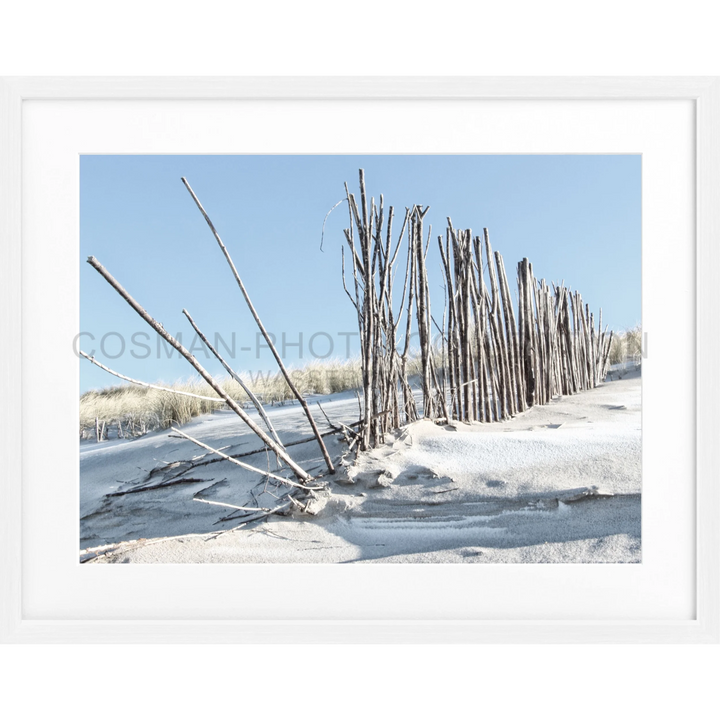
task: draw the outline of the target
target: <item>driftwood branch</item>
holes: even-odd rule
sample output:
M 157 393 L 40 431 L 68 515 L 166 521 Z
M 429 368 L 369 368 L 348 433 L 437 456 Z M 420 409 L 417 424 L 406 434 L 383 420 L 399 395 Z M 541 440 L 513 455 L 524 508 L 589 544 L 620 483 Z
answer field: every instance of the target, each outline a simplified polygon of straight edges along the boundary
M 323 488 L 320 486 L 313 486 L 303 485 L 265 470 L 262 470 L 251 465 L 238 460 L 188 435 L 180 430 L 176 427 L 172 427 L 172 431 L 199 446 L 242 468 L 250 471 L 270 478 L 287 485 L 307 490 L 316 490 Z
M 324 252 L 323 247 L 325 226 L 328 218 L 332 211 L 338 207 L 341 203 L 346 201 L 346 198 L 343 198 L 334 205 L 327 213 L 324 218 L 322 227 L 320 248 L 321 252 Z
M 356 300 L 354 300 L 347 288 L 345 276 L 345 266 L 344 245 L 341 249 L 341 257 L 342 277 L 342 281 L 344 290 L 357 312 L 358 310 L 358 306 Z
M 337 432 L 341 432 L 345 435 L 348 440 L 347 435 L 348 432 L 353 434 L 356 438 L 359 434 L 351 427 L 345 424 L 340 421 L 337 421 L 338 425 L 335 425 L 330 419 L 321 404 L 318 401 L 317 404 L 322 413 L 331 429 Z
M 225 399 L 218 397 L 209 397 L 183 391 L 179 391 L 168 387 L 160 386 L 147 383 L 125 376 L 109 368 L 79 349 L 79 354 L 84 357 L 92 363 L 109 373 L 121 379 L 137 385 L 166 392 L 195 398 L 210 402 L 215 402 L 225 404 Z
M 272 513 L 277 511 L 277 508 L 268 508 L 258 507 L 254 508 L 215 501 L 208 500 L 194 497 L 193 501 L 199 502 L 212 505 L 230 508 L 236 510 L 251 512 L 259 512 Z
M 257 410 L 274 439 L 279 445 L 284 447 L 273 425 L 258 398 L 237 373 L 236 374 L 199 328 L 187 310 L 183 309 L 183 313 L 186 317 L 202 342 L 206 345 L 219 361 L 230 375 L 242 388 Z

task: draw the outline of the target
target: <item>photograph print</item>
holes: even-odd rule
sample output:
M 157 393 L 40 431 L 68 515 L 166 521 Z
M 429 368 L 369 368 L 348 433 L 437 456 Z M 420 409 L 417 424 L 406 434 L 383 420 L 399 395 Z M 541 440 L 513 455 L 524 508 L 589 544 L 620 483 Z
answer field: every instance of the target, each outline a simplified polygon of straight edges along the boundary
M 83 155 L 80 159 L 80 331 L 72 344 L 79 364 L 79 559 L 85 563 L 641 563 L 641 550 L 641 155 Z

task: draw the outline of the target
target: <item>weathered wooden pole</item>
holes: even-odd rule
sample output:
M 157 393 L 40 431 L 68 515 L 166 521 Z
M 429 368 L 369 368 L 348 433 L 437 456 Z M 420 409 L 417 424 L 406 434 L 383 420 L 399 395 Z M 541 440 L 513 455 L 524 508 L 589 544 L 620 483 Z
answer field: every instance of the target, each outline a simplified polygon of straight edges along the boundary
M 423 413 L 425 418 L 435 418 L 435 405 L 433 393 L 433 385 L 431 377 L 431 364 L 430 360 L 431 344 L 429 321 L 429 299 L 427 274 L 423 241 L 423 220 L 430 207 L 422 209 L 416 205 L 414 226 L 415 242 L 415 262 L 417 289 L 416 300 L 416 311 L 421 354 L 423 405 Z
M 522 409 L 519 399 L 521 395 L 520 380 L 520 374 L 518 350 L 517 328 L 503 258 L 497 250 L 495 256 L 502 298 L 508 353 L 508 359 L 510 371 L 511 397 L 511 412 L 514 414 Z
M 258 314 L 241 279 L 229 252 L 224 244 L 207 213 L 186 179 L 182 177 L 181 179 L 207 223 L 227 261 L 249 309 L 268 346 L 269 347 L 288 386 L 297 399 L 303 410 L 319 445 L 329 472 L 333 474 L 335 470 L 321 435 L 306 401 L 293 382 L 288 372 Z
M 183 309 L 183 313 L 190 323 L 196 333 L 201 340 L 215 356 L 229 374 L 241 387 L 255 407 L 275 441 L 280 445 L 283 445 L 273 425 L 259 400 L 253 392 L 242 379 L 229 365 L 210 342 L 197 325 L 187 310 Z

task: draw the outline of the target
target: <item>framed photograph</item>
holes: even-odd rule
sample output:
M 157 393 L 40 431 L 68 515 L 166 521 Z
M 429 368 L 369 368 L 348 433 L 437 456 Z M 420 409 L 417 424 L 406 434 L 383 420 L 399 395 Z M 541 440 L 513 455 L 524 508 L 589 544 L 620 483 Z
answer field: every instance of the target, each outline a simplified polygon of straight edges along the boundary
M 720 635 L 717 451 L 719 387 L 713 368 L 718 336 L 717 244 L 711 241 L 719 225 L 720 155 L 717 135 L 720 89 L 716 73 L 256 74 L 199 73 L 5 73 L 0 76 L 2 233 L 2 326 L 9 344 L 2 356 L 3 402 L 0 417 L 3 442 L 2 645 L 225 645 L 716 646 Z M 78 557 L 79 498 L 77 438 L 79 392 L 76 341 L 89 306 L 102 319 L 103 309 L 80 293 L 80 230 L 99 177 L 112 177 L 106 166 L 94 176 L 92 162 L 190 158 L 197 169 L 203 158 L 338 158 L 348 156 L 364 158 L 557 158 L 636 158 L 642 181 L 642 556 L 630 562 L 392 563 L 241 563 L 143 562 L 117 566 L 81 563 Z M 152 283 L 151 245 L 134 243 L 120 202 L 116 235 L 109 224 L 99 225 L 115 256 L 133 263 L 138 278 Z M 594 239 L 586 261 L 616 268 L 620 284 L 628 255 L 616 238 Z M 303 194 L 274 179 L 282 203 L 299 202 Z M 135 198 L 126 190 L 128 217 L 147 193 L 138 179 Z M 153 218 L 151 203 L 144 220 L 167 235 L 162 209 Z M 596 176 L 595 192 L 612 194 L 612 181 L 604 186 Z M 153 170 L 147 164 L 134 168 L 141 176 Z

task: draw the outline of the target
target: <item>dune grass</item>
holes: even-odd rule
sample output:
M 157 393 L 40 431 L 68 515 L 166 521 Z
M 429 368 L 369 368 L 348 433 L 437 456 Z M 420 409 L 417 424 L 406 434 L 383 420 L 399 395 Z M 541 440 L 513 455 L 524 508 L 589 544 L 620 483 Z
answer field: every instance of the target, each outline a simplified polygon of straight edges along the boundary
M 79 429 L 81 438 L 91 438 L 96 436 L 95 421 L 108 428 L 107 437 L 132 437 L 186 423 L 196 417 L 226 407 L 223 403 L 171 393 L 123 382 L 100 390 L 90 390 L 80 397 Z M 290 369 L 291 376 L 302 395 L 325 395 L 359 388 L 363 385 L 360 359 L 346 360 L 318 360 L 296 369 Z M 268 371 L 261 373 L 240 373 L 244 381 L 265 406 L 296 401 L 281 373 Z M 631 359 L 640 359 L 642 337 L 640 326 L 614 336 L 610 353 L 610 364 L 616 364 Z M 210 397 L 218 396 L 202 379 L 180 381 L 165 385 L 174 390 Z M 218 382 L 228 395 L 245 407 L 252 407 L 249 398 L 237 382 L 226 376 L 218 378 Z M 407 376 L 416 376 L 421 370 L 420 356 L 412 351 L 408 358 Z M 443 358 L 440 349 L 433 348 L 437 366 L 441 367 Z
M 174 424 L 183 424 L 195 417 L 225 407 L 223 403 L 148 388 L 128 383 L 99 390 L 91 390 L 80 396 L 80 437 L 95 437 L 95 422 L 112 429 L 113 436 L 137 436 L 156 430 L 167 428 Z M 330 360 L 313 362 L 301 368 L 290 370 L 291 377 L 303 395 L 315 394 L 324 395 L 361 387 L 361 366 L 359 360 Z M 295 399 L 280 372 L 242 373 L 243 380 L 263 404 L 284 403 Z M 200 379 L 166 384 L 170 389 L 211 397 L 218 397 L 214 390 Z M 221 387 L 237 402 L 244 405 L 250 404 L 248 396 L 236 381 L 229 377 L 218 378 Z
M 613 336 L 609 358 L 609 362 L 610 366 L 630 361 L 640 362 L 642 357 L 642 335 L 641 326 L 638 325 L 633 328 L 629 328 L 625 332 L 617 333 Z

